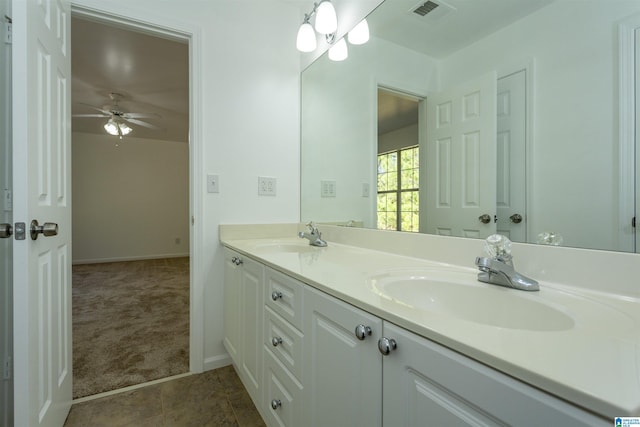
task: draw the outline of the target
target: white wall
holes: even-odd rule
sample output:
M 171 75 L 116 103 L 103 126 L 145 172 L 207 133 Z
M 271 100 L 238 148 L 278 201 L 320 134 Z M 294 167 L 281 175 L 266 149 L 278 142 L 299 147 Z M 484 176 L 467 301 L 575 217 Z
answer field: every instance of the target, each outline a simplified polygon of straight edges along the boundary
M 303 72 L 302 127 L 303 149 L 302 156 L 302 193 L 304 197 L 301 210 L 301 220 L 307 221 L 315 218 L 324 222 L 362 221 L 365 227 L 376 227 L 376 214 L 375 210 L 377 178 L 376 173 L 377 138 L 377 91 L 378 85 L 424 96 L 437 85 L 437 62 L 426 56 L 383 40 L 372 37 L 367 44 L 359 46 L 349 46 L 349 57 L 343 62 L 331 62 L 325 55 Z M 320 180 L 336 180 L 336 198 L 320 197 Z M 369 197 L 363 197 L 362 184 L 369 184 Z
M 81 263 L 158 258 L 189 255 L 189 148 L 187 142 L 174 142 L 127 137 L 120 140 L 115 136 L 80 133 L 72 133 L 72 177 L 73 199 L 72 213 L 73 237 L 73 263 Z
M 201 126 L 191 137 L 200 138 L 203 146 L 201 155 L 195 159 L 195 175 L 199 179 L 201 204 L 194 213 L 198 235 L 200 266 L 193 274 L 203 287 L 202 293 L 196 293 L 194 303 L 204 303 L 204 325 L 196 325 L 195 331 L 204 333 L 204 354 L 205 368 L 214 367 L 227 357 L 223 345 L 223 252 L 218 239 L 218 224 L 224 223 L 298 222 L 299 218 L 299 87 L 300 57 L 295 48 L 295 37 L 302 18 L 296 5 L 274 0 L 218 0 L 214 1 L 124 0 L 76 0 L 76 4 L 142 20 L 195 29 L 199 32 L 201 43 L 196 54 L 200 61 L 192 65 L 200 71 L 199 109 Z M 258 197 L 257 176 L 277 177 L 277 195 L 273 197 Z M 207 172 L 220 174 L 220 194 L 207 194 L 205 181 Z
M 541 231 L 556 231 L 563 235 L 565 246 L 619 250 L 617 243 L 618 229 L 618 151 L 617 45 L 617 21 L 638 11 L 638 1 L 622 1 L 579 4 L 575 2 L 557 2 L 447 58 L 442 63 L 442 88 L 498 68 L 508 68 L 534 60 L 534 77 L 535 93 L 533 108 L 534 126 L 529 177 L 532 203 L 527 210 L 532 239 Z

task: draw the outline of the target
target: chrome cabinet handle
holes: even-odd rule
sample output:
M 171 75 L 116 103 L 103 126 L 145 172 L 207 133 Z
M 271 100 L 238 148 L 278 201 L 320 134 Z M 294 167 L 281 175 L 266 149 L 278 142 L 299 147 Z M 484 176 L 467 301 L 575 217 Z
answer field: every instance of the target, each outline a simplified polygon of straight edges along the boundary
M 273 337 L 272 340 L 272 345 L 275 347 L 279 346 L 278 345 L 283 343 L 283 341 L 281 337 Z
M 372 335 L 372 331 L 371 327 L 363 325 L 364 324 L 360 324 L 356 326 L 355 331 L 355 335 L 359 340 L 363 340 L 367 337 L 365 336 L 370 336 Z
M 522 222 L 523 218 L 521 215 L 516 213 L 517 214 L 514 214 L 509 217 L 512 223 L 518 224 Z
M 277 301 L 277 300 L 282 298 L 283 296 L 282 292 L 277 291 L 273 291 L 275 292 L 272 292 L 271 297 L 273 301 Z
M 231 262 L 234 264 L 239 266 L 239 265 L 243 264 L 242 258 L 236 257 L 235 256 L 231 258 Z
M 1 223 L 0 226 L 0 238 L 8 238 L 12 236 L 13 232 L 13 228 L 11 224 L 5 223 Z
M 281 400 L 277 399 L 273 399 L 271 402 L 271 407 L 273 410 L 277 410 L 278 408 L 282 406 L 282 404 Z
M 36 240 L 41 233 L 44 237 L 56 236 L 58 233 L 58 225 L 54 223 L 46 223 L 39 225 L 37 220 L 32 220 L 30 227 L 30 236 L 32 240 Z
M 389 355 L 391 351 L 396 349 L 397 348 L 397 344 L 395 340 L 393 339 L 389 339 L 385 337 L 383 337 L 378 340 L 378 348 L 381 354 L 387 356 L 385 355 Z

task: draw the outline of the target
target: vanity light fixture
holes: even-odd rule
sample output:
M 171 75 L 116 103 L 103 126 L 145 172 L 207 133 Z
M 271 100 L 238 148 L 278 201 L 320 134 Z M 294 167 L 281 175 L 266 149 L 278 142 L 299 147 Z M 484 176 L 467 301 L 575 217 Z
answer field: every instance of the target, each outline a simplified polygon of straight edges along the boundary
M 324 35 L 327 44 L 331 45 L 328 56 L 330 60 L 337 61 L 342 61 L 348 57 L 348 48 L 344 37 L 336 42 L 337 16 L 334 8 L 330 0 L 322 0 L 318 3 L 314 3 L 314 7 L 310 13 L 305 14 L 303 22 L 299 28 L 297 36 L 296 45 L 297 49 L 302 52 L 312 52 L 317 49 L 316 32 Z M 349 32 L 347 37 L 349 42 L 354 45 L 358 45 L 366 43 L 369 39 L 369 28 L 366 19 L 364 19 Z M 311 25 L 310 20 L 315 14 L 315 28 Z
M 334 8 L 330 0 L 323 0 L 318 3 L 314 3 L 314 7 L 311 12 L 305 15 L 303 22 L 298 30 L 296 46 L 299 51 L 304 52 L 311 52 L 315 50 L 317 46 L 316 39 L 316 35 L 310 23 L 310 19 L 315 15 L 315 31 L 326 36 L 327 43 L 332 44 L 337 28 L 337 16 Z
M 104 126 L 104 128 L 110 135 L 119 136 L 120 140 L 124 136 L 129 134 L 132 130 L 127 124 L 120 120 L 118 120 L 113 117 L 112 116 Z

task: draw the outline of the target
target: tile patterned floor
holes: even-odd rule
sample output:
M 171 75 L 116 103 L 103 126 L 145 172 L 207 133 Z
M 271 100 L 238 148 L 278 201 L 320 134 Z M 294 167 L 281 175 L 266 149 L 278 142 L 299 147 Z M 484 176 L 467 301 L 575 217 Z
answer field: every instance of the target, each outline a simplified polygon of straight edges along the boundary
M 183 427 L 223 426 L 254 427 L 265 425 L 234 370 L 230 365 L 223 368 L 181 378 L 119 394 L 73 405 L 64 427 L 134 427 L 158 427 L 162 426 Z

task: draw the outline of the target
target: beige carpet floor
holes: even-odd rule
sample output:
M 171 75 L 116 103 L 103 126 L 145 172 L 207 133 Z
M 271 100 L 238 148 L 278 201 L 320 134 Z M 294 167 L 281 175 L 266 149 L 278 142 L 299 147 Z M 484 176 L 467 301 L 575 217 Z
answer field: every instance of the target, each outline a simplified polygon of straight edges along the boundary
M 80 265 L 73 266 L 72 306 L 73 340 L 73 397 L 78 398 L 187 372 L 189 368 L 189 258 L 164 259 Z

